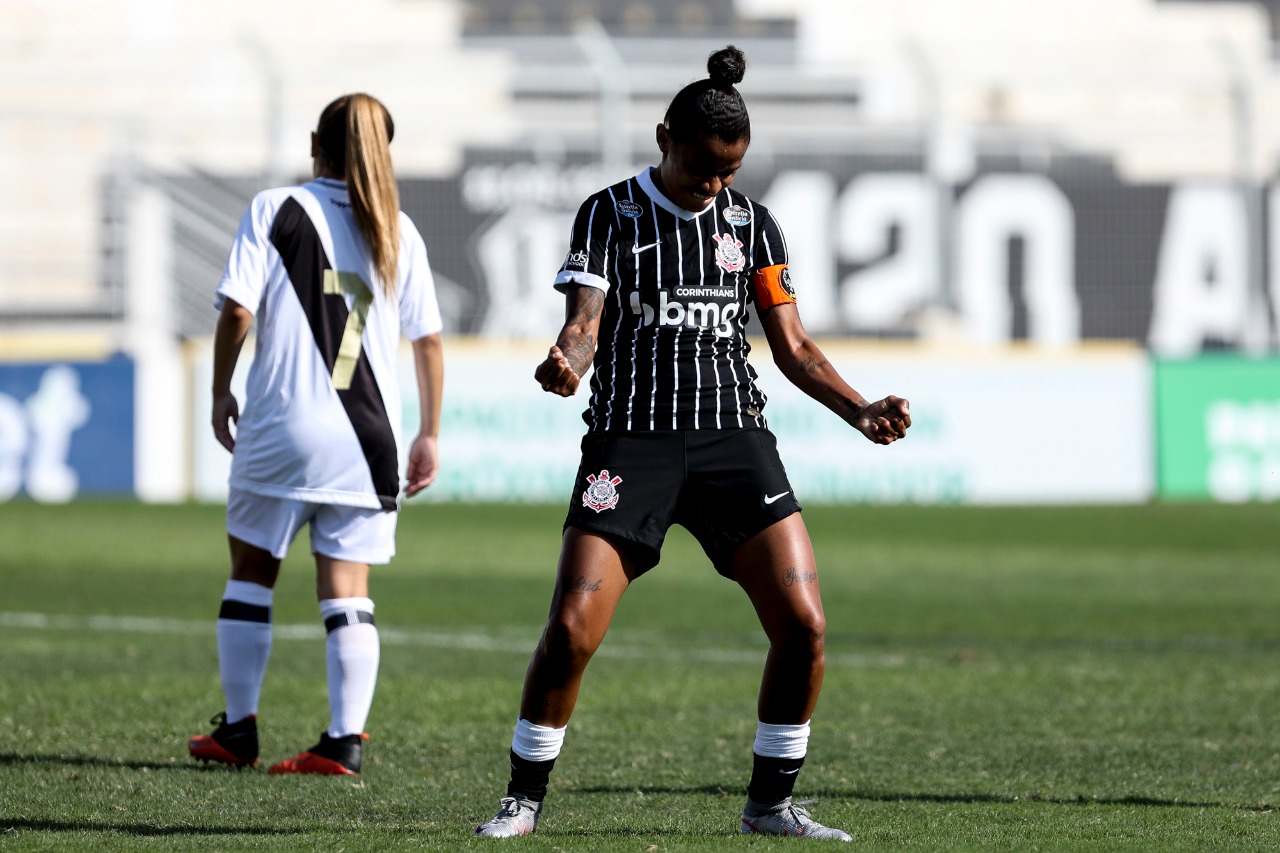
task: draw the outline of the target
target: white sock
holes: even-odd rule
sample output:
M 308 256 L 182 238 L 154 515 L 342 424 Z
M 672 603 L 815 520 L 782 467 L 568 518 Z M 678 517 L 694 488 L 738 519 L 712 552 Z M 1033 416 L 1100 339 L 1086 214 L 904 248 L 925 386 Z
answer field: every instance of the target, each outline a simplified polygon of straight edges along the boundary
M 567 727 L 556 728 L 533 724 L 519 717 L 514 729 L 511 749 L 517 755 L 529 761 L 546 761 L 558 757 L 562 747 Z
M 810 733 L 809 722 L 796 725 L 770 724 L 759 721 L 753 749 L 754 753 L 763 757 L 791 759 L 805 758 L 807 752 L 807 744 Z
M 217 641 L 221 681 L 226 703 L 225 709 L 227 722 L 234 723 L 257 713 L 262 683 L 270 653 L 272 636 L 271 613 L 273 590 L 251 582 L 228 580 L 217 622 Z
M 373 621 L 374 603 L 368 598 L 338 598 L 319 601 L 320 613 L 327 631 L 326 650 L 329 701 L 331 716 L 328 735 L 334 738 L 363 733 L 372 703 L 380 656 L 379 636 Z

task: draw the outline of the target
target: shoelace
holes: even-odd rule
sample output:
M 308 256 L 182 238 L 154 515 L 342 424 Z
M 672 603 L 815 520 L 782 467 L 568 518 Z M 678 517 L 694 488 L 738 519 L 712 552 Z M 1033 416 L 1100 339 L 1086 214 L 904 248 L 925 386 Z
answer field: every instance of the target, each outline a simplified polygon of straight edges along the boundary
M 811 799 L 792 803 L 791 806 L 793 813 L 808 819 L 812 819 L 810 812 L 806 809 L 802 807 L 809 804 L 817 803 L 818 799 Z
M 786 809 L 797 824 L 803 826 L 811 820 L 809 812 L 805 809 L 797 804 L 792 803 Z
M 801 826 L 814 822 L 809 811 L 802 806 L 817 803 L 818 799 L 807 800 L 789 803 L 786 809 Z
M 501 802 L 501 807 L 498 817 L 503 818 L 514 818 L 518 816 L 523 809 L 518 799 L 512 798 L 504 798 Z

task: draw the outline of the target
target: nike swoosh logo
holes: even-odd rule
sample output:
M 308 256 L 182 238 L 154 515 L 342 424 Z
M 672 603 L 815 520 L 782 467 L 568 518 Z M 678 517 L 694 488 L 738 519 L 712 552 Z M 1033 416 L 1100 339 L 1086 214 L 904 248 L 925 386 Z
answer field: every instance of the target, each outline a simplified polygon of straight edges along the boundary
M 798 773 L 798 768 L 794 769 L 788 770 L 779 770 L 778 772 L 783 775 L 793 775 Z
M 659 245 L 659 242 L 655 242 L 643 246 L 633 245 L 632 250 L 634 254 L 638 254 Z
M 766 495 L 764 498 L 765 505 L 770 505 L 783 497 L 788 494 L 789 494 L 789 490 L 777 495 L 771 496 Z

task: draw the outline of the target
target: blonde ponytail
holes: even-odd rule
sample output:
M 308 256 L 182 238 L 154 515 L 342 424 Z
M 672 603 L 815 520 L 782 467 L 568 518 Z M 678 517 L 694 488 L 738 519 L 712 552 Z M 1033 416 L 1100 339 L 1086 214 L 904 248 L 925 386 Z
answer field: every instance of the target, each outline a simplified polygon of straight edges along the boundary
M 394 124 L 389 112 L 381 102 L 368 94 L 356 93 L 335 98 L 322 112 L 317 132 L 322 154 L 331 166 L 337 167 L 345 178 L 356 226 L 365 240 L 384 294 L 393 299 L 397 288 L 400 238 L 398 192 L 388 145 L 394 135 Z M 341 163 L 333 162 L 340 153 Z
M 348 190 L 356 223 L 367 243 L 385 294 L 394 298 L 397 284 L 398 257 L 400 242 L 398 190 L 388 147 L 395 129 L 389 113 L 381 102 L 367 94 L 354 94 L 351 99 L 347 114 L 346 166 Z

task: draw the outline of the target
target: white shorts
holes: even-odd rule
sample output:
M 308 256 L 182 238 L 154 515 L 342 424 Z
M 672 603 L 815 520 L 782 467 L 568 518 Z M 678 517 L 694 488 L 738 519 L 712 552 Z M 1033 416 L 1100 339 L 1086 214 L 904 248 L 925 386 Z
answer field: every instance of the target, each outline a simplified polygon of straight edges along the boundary
M 268 551 L 278 559 L 282 559 L 302 526 L 310 523 L 311 552 L 339 560 L 370 564 L 387 564 L 395 553 L 395 536 L 398 512 L 347 506 L 315 503 L 265 496 L 231 487 L 227 505 L 227 530 L 230 535 L 251 545 Z

